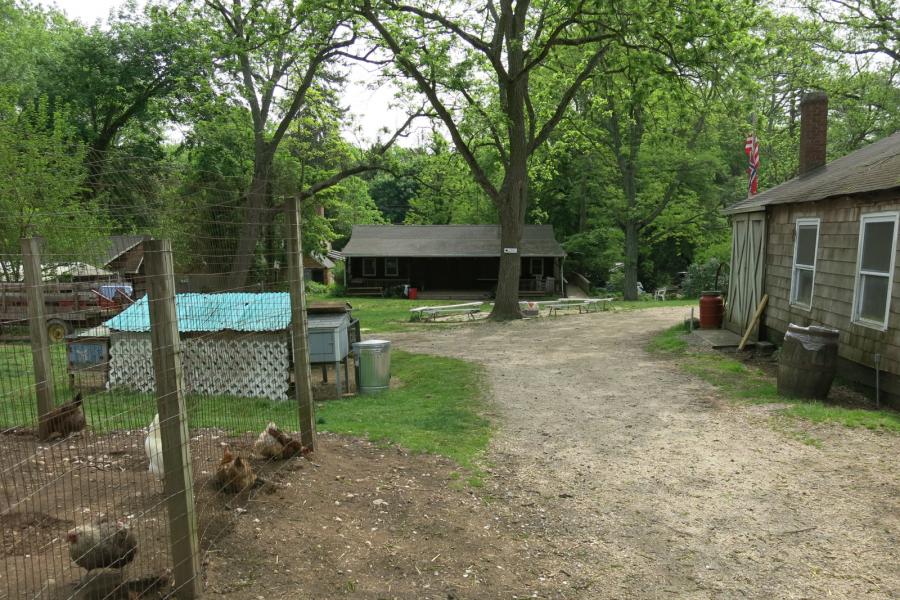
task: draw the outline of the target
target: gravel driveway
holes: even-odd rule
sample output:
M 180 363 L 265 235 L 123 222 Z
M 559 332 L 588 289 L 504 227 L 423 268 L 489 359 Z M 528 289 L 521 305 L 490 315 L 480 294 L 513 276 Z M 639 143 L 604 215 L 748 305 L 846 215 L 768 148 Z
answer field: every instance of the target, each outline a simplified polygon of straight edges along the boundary
M 833 426 L 805 427 L 823 442 L 821 449 L 801 443 L 774 418 L 772 406 L 733 405 L 721 399 L 713 387 L 685 373 L 667 359 L 644 352 L 651 335 L 679 321 L 685 308 L 663 308 L 628 312 L 567 316 L 502 324 L 484 323 L 472 326 L 390 336 L 400 349 L 465 358 L 485 365 L 498 429 L 489 455 L 490 471 L 486 492 L 494 496 L 498 512 L 542 561 L 554 565 L 543 573 L 554 598 L 900 598 L 900 436 Z

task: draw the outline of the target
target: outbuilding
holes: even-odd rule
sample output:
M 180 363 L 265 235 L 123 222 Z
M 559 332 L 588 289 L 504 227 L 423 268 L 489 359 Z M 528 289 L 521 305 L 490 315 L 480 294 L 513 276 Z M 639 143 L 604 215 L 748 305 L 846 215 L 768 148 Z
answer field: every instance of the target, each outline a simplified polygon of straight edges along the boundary
M 501 248 L 499 225 L 354 225 L 348 245 L 341 251 L 346 259 L 347 288 L 350 293 L 367 291 L 379 294 L 391 287 L 407 285 L 439 297 L 446 292 L 470 292 L 487 295 L 496 287 L 501 252 L 513 252 L 521 256 L 520 294 L 525 295 L 561 294 L 565 252 L 555 238 L 552 225 L 526 225 L 518 248 Z
M 806 94 L 801 103 L 800 175 L 776 187 L 735 203 L 725 211 L 731 216 L 733 237 L 731 280 L 724 327 L 742 334 L 748 327 L 762 295 L 768 294 L 768 304 L 755 336 L 780 344 L 789 324 L 826 326 L 839 330 L 839 373 L 847 379 L 874 386 L 877 366 L 884 400 L 900 401 L 900 263 L 897 259 L 900 224 L 900 132 L 826 164 L 827 99 L 823 93 Z
M 286 400 L 292 383 L 291 324 L 290 295 L 286 292 L 264 292 L 260 293 L 177 293 L 175 300 L 182 351 L 182 366 L 185 392 L 192 393 Z M 155 390 L 148 299 L 145 297 L 105 323 L 109 333 L 109 386 L 149 393 Z M 330 307 L 322 312 L 310 307 L 308 317 L 311 362 L 334 364 L 347 360 L 352 315 Z

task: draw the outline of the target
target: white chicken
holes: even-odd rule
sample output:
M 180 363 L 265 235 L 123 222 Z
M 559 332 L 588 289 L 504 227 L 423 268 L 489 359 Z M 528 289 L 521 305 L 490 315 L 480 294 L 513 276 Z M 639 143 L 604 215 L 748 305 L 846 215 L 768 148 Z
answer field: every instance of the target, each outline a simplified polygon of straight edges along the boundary
M 159 414 L 156 414 L 148 429 L 148 434 L 145 440 L 145 452 L 149 460 L 149 470 L 161 480 L 164 478 L 163 452 L 160 428 Z
M 268 459 L 277 459 L 281 458 L 283 446 L 281 442 L 276 437 L 272 435 L 271 430 L 277 429 L 274 422 L 270 422 L 260 435 L 254 445 L 255 452 L 262 457 Z

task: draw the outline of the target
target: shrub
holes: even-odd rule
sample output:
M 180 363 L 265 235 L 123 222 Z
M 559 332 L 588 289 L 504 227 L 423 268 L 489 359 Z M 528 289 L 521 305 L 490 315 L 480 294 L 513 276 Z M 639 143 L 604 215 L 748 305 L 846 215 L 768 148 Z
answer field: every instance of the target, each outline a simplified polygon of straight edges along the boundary
M 716 274 L 721 265 L 718 280 L 718 290 L 724 294 L 727 293 L 728 281 L 728 265 L 715 258 L 711 258 L 702 263 L 694 263 L 689 266 L 682 285 L 684 295 L 688 297 L 699 297 L 702 291 L 712 290 L 716 289 Z
M 303 283 L 305 283 L 305 287 L 307 294 L 314 295 L 325 295 L 328 291 L 328 287 L 321 283 L 309 280 L 308 280 Z

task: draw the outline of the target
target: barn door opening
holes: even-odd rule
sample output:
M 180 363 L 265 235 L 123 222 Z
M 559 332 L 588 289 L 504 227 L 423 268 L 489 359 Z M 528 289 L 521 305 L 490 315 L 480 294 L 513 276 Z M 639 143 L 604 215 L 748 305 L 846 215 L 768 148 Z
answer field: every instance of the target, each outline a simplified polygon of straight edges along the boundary
M 733 240 L 732 245 L 731 278 L 728 293 L 728 301 L 726 306 L 725 327 L 738 334 L 744 333 L 764 292 L 765 262 L 766 254 L 766 232 L 765 211 L 732 215 Z M 758 340 L 758 327 L 751 337 Z

